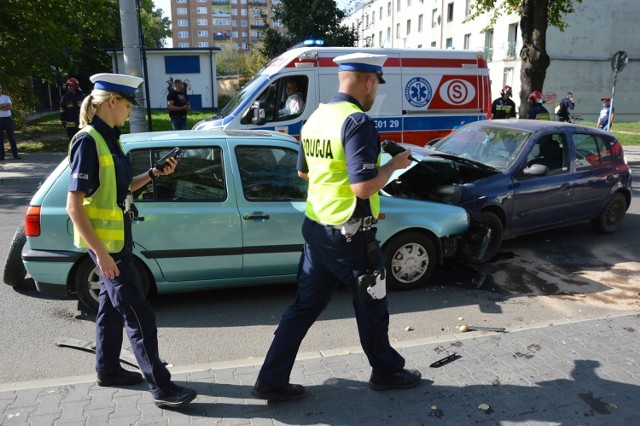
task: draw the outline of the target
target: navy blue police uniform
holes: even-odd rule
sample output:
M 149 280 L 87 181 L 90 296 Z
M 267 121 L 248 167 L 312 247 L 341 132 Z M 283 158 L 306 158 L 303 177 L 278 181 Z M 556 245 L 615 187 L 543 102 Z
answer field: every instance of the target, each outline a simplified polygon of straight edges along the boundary
M 370 271 L 370 256 L 374 256 L 374 263 L 381 269 L 383 265 L 383 258 L 378 241 L 374 253 L 367 253 L 367 237 L 365 232 L 356 232 L 349 242 L 337 227 L 323 225 L 305 217 L 302 228 L 305 243 L 298 270 L 298 290 L 296 300 L 285 312 L 275 333 L 274 339 L 258 376 L 258 382 L 279 388 L 287 386 L 299 347 L 308 330 L 328 304 L 339 283 L 344 283 L 352 296 L 360 340 L 364 351 L 371 365 L 373 374 L 384 376 L 401 372 L 406 361 L 390 344 L 388 338 L 389 315 L 387 298 L 375 299 L 359 297 L 356 278 Z M 379 135 L 371 118 L 360 111 L 349 116 L 342 128 L 342 139 L 347 161 L 347 167 L 350 184 L 367 181 L 377 176 L 376 162 L 380 152 Z M 357 199 L 357 205 L 352 217 L 362 218 L 373 215 L 368 200 Z M 362 108 L 354 98 L 344 93 L 338 93 L 330 102 L 351 102 Z M 297 169 L 306 174 L 308 169 L 304 153 L 300 148 Z M 370 231 L 375 240 L 375 226 Z
M 176 387 L 171 381 L 170 373 L 159 357 L 155 316 L 143 290 L 134 262 L 130 214 L 124 214 L 124 225 L 125 237 L 124 248 L 118 253 L 111 253 L 119 268 L 120 275 L 111 279 L 101 274 L 102 284 L 99 296 L 100 307 L 96 319 L 96 369 L 99 374 L 114 375 L 121 369 L 119 358 L 123 340 L 123 326 L 126 331 L 139 366 L 149 385 L 152 396 L 157 397 L 174 392 Z M 68 191 L 81 191 L 90 197 L 100 186 L 98 160 L 96 142 L 88 133 L 81 133 L 72 143 L 70 152 L 71 178 Z M 117 127 L 110 127 L 96 115 L 90 124 L 103 136 L 112 154 L 116 173 L 117 196 L 118 206 L 124 209 L 124 204 L 133 176 L 133 171 L 130 158 L 123 153 L 119 142 L 120 132 Z M 96 254 L 89 249 L 89 254 L 97 265 Z

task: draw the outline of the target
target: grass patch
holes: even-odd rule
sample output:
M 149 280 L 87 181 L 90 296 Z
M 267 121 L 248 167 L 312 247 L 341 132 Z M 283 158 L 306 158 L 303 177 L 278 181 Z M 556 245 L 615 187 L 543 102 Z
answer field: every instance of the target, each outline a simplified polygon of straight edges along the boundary
M 611 133 L 620 141 L 623 146 L 628 145 L 640 145 L 640 122 L 614 122 L 614 123 Z M 596 122 L 579 121 L 578 124 L 588 127 L 595 127 Z

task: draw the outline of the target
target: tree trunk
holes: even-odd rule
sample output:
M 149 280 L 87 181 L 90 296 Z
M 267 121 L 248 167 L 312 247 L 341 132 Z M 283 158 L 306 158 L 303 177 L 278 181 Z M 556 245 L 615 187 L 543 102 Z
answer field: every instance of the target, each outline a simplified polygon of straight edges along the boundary
M 536 90 L 542 92 L 547 69 L 550 63 L 549 57 L 546 51 L 546 33 L 548 25 L 548 14 L 549 2 L 555 0 L 522 0 L 520 11 L 521 18 L 520 25 L 523 42 L 523 46 L 520 52 L 521 64 L 521 82 L 519 116 L 522 118 L 527 116 L 530 105 L 528 99 L 530 94 Z

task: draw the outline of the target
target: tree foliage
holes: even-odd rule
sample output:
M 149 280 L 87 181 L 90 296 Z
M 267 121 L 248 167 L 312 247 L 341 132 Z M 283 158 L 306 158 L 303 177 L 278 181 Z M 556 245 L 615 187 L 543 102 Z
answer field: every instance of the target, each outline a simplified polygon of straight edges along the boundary
M 550 59 L 546 50 L 546 33 L 549 25 L 557 28 L 561 31 L 566 30 L 567 24 L 564 20 L 565 15 L 575 12 L 574 4 L 583 2 L 580 0 L 477 0 L 472 4 L 473 12 L 468 19 L 472 20 L 485 13 L 490 13 L 490 22 L 487 28 L 492 27 L 500 16 L 504 14 L 516 14 L 520 16 L 520 29 L 523 45 L 519 55 L 522 61 L 520 76 L 521 84 L 519 113 L 521 117 L 525 116 L 529 108 L 528 96 L 531 92 L 537 90 L 542 93 L 547 70 L 550 64 Z
M 338 8 L 335 0 L 282 0 L 274 6 L 274 20 L 279 21 L 287 30 L 287 34 L 282 34 L 277 27 L 266 24 L 263 33 L 263 45 L 260 51 L 268 58 L 273 58 L 291 47 L 307 39 L 323 39 L 325 46 L 354 46 L 358 38 L 355 30 L 340 24 L 346 13 Z
M 84 0 L 80 1 L 58 0 L 0 0 L 0 65 L 0 79 L 5 87 L 24 87 L 24 83 L 35 79 L 54 84 L 64 82 L 67 76 L 77 77 L 83 87 L 87 87 L 90 74 L 111 70 L 111 62 L 106 49 L 122 47 L 119 0 Z M 146 47 L 162 47 L 164 38 L 171 35 L 169 19 L 162 17 L 161 11 L 154 9 L 153 0 L 140 0 L 142 25 Z M 31 104 L 32 100 L 27 97 L 28 91 L 11 93 L 16 106 Z

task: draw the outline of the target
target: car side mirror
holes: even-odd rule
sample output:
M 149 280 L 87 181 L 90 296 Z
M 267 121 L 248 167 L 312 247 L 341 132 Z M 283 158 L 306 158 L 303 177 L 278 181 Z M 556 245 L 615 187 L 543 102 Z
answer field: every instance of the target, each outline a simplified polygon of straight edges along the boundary
M 549 170 L 547 166 L 542 164 L 531 164 L 533 165 L 527 167 L 523 169 L 523 174 L 527 176 L 544 176 L 548 175 Z
M 255 101 L 249 109 L 254 113 L 251 120 L 252 124 L 261 125 L 266 124 L 266 115 L 264 105 L 264 103 L 260 101 Z

